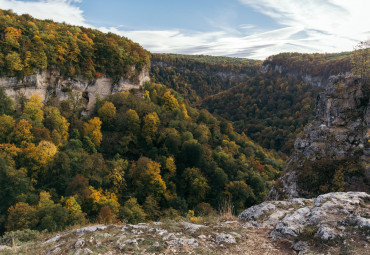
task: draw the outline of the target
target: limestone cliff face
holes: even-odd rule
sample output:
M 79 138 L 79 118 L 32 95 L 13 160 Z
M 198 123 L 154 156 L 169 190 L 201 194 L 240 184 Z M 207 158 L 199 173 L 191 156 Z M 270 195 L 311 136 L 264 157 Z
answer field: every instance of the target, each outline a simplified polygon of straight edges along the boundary
M 84 96 L 88 101 L 86 108 L 87 113 L 91 111 L 95 104 L 95 99 L 98 94 L 102 98 L 116 92 L 125 91 L 135 88 L 139 88 L 145 84 L 143 83 L 150 81 L 149 73 L 147 68 L 144 68 L 138 76 L 135 82 L 122 78 L 117 83 L 113 83 L 112 79 L 104 76 L 88 82 L 88 80 L 81 76 L 73 78 L 66 78 L 61 76 L 58 70 L 46 70 L 33 75 L 27 76 L 20 80 L 15 77 L 6 77 L 0 78 L 0 87 L 4 88 L 5 92 L 10 96 L 16 99 L 19 95 L 23 94 L 28 98 L 35 94 L 39 94 L 44 100 L 48 100 L 51 95 L 53 95 L 62 100 L 67 98 L 70 91 L 76 92 Z
M 369 84 L 356 78 L 340 76 L 338 77 L 332 77 L 325 91 L 319 95 L 317 103 L 317 112 L 315 120 L 306 127 L 304 131 L 296 140 L 294 147 L 294 153 L 292 157 L 285 167 L 284 175 L 278 180 L 268 196 L 269 199 L 275 199 L 299 197 L 310 197 L 310 188 L 314 189 L 319 187 L 312 186 L 309 188 L 300 186 L 302 176 L 305 176 L 306 166 L 307 162 L 316 167 L 314 163 L 319 161 L 323 164 L 328 160 L 340 162 L 337 166 L 339 169 L 344 164 L 350 160 L 362 168 L 362 177 L 358 176 L 351 179 L 345 179 L 346 185 L 345 189 L 350 190 L 368 190 L 368 180 L 370 180 L 370 112 L 369 99 L 370 89 Z M 327 170 L 316 169 L 318 175 Z M 313 181 L 311 185 L 316 185 Z M 311 180 L 302 180 L 308 182 Z

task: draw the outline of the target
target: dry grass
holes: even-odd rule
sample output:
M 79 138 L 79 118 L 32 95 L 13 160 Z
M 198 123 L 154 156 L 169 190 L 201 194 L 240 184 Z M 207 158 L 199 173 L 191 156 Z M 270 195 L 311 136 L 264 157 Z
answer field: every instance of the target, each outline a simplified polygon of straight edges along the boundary
M 219 206 L 219 213 L 221 220 L 235 220 L 236 218 L 234 214 L 234 207 L 230 199 L 226 199 L 222 201 Z

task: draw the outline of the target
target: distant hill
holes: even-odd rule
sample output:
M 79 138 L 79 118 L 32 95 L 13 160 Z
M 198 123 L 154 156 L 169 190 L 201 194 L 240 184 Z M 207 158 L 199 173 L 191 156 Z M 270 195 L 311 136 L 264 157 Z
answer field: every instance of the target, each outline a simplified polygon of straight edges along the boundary
M 165 85 L 179 92 L 190 102 L 195 102 L 208 96 L 213 95 L 237 85 L 251 77 L 255 76 L 259 72 L 262 62 L 255 60 L 236 58 L 207 56 L 201 55 L 198 56 L 194 55 L 160 54 L 152 54 L 151 64 L 152 64 L 151 70 L 152 78 L 156 81 Z

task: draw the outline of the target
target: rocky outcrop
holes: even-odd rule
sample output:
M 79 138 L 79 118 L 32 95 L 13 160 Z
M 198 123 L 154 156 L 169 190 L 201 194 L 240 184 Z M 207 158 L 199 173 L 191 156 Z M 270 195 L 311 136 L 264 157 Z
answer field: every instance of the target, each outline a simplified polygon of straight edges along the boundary
M 303 133 L 296 139 L 294 147 L 294 152 L 292 157 L 285 167 L 282 177 L 278 180 L 268 196 L 268 199 L 275 199 L 299 197 L 308 197 L 312 196 L 312 190 L 325 190 L 324 184 L 320 187 L 315 187 L 320 182 L 315 180 L 303 186 L 301 182 L 310 182 L 310 178 L 306 178 L 309 172 L 308 165 L 316 172 L 316 179 L 325 174 L 327 178 L 334 178 L 335 173 L 329 171 L 342 169 L 344 172 L 337 172 L 337 177 L 344 186 L 344 190 L 349 190 L 368 191 L 368 182 L 370 178 L 370 115 L 369 97 L 370 91 L 369 84 L 355 77 L 347 76 L 340 76 L 338 77 L 332 77 L 329 84 L 324 92 L 319 95 L 317 103 L 317 111 L 315 120 L 310 123 L 305 129 Z M 355 174 L 346 175 L 349 170 L 345 168 L 352 167 Z M 328 164 L 328 161 L 332 161 L 336 164 L 332 170 Z M 325 168 L 319 165 L 326 165 Z M 329 182 L 334 180 L 326 180 Z
M 59 71 L 54 69 L 46 70 L 33 75 L 27 76 L 20 80 L 15 77 L 6 77 L 0 78 L 0 87 L 4 88 L 4 89 L 7 94 L 15 99 L 22 94 L 28 98 L 35 94 L 39 94 L 45 101 L 53 95 L 62 100 L 68 98 L 70 92 L 75 92 L 87 99 L 86 111 L 90 112 L 93 108 L 95 104 L 95 99 L 97 95 L 103 98 L 115 92 L 125 91 L 143 86 L 145 82 L 151 81 L 150 80 L 148 69 L 146 67 L 140 72 L 135 81 L 128 80 L 122 77 L 118 82 L 114 83 L 110 77 L 103 76 L 94 80 L 90 81 L 81 76 L 70 78 L 66 78 L 60 75 Z
M 239 219 L 245 222 L 246 225 L 261 228 L 265 228 L 270 229 L 270 237 L 274 240 L 279 240 L 283 239 L 292 241 L 292 247 L 303 254 L 310 249 L 308 241 L 324 242 L 340 240 L 343 245 L 343 240 L 349 240 L 351 239 L 362 240 L 365 245 L 368 239 L 367 232 L 370 228 L 370 195 L 364 192 L 338 192 L 321 195 L 313 199 L 296 198 L 284 201 L 271 201 L 260 204 L 247 209 L 239 215 Z
M 309 73 L 294 71 L 288 69 L 290 68 L 287 68 L 281 65 L 266 63 L 263 64 L 261 68 L 261 74 L 265 74 L 271 71 L 277 73 L 300 80 L 312 85 L 312 86 L 325 87 L 329 84 L 330 77 L 326 77 L 321 75 L 313 75 Z

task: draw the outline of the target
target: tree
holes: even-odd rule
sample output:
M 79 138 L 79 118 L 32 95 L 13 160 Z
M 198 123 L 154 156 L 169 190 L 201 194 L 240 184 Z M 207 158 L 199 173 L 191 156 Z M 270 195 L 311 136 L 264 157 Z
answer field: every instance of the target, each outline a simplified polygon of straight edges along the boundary
M 351 58 L 352 66 L 353 66 L 352 70 L 354 73 L 358 75 L 366 81 L 369 78 L 370 74 L 370 38 L 369 40 L 363 41 L 362 41 L 355 46 L 355 50 L 352 55 Z
M 90 196 L 94 204 L 93 210 L 97 212 L 99 212 L 101 208 L 105 206 L 109 207 L 114 214 L 117 215 L 119 211 L 120 205 L 118 202 L 117 196 L 113 193 L 107 191 L 103 192 L 101 188 L 96 190 L 91 185 L 89 188 L 91 193 Z
M 147 140 L 152 140 L 152 139 L 156 134 L 157 133 L 160 122 L 160 120 L 157 114 L 158 113 L 152 112 L 154 113 L 150 113 L 144 116 L 143 120 L 143 124 L 142 131 L 143 135 L 146 139 Z
M 94 117 L 94 118 L 89 120 L 87 124 L 86 122 L 84 125 L 84 134 L 90 137 L 95 145 L 98 147 L 100 146 L 102 140 L 101 125 L 102 123 L 99 117 Z
M 63 117 L 57 107 L 46 107 L 45 109 L 46 117 L 44 123 L 47 128 L 52 131 L 52 139 L 55 145 L 59 147 L 66 144 L 68 142 L 69 134 L 68 135 L 69 124 L 66 118 Z
M 12 99 L 6 95 L 6 94 L 3 88 L 1 86 L 0 88 L 0 115 L 7 114 L 9 115 L 13 113 L 14 111 L 14 103 Z M 0 67 L 1 69 L 1 64 Z M 1 63 L 1 59 L 0 61 Z
M 15 120 L 10 116 L 4 114 L 0 116 L 0 143 L 10 142 L 10 135 L 13 131 L 15 126 Z
M 37 94 L 34 94 L 25 105 L 22 116 L 27 119 L 34 121 L 36 125 L 42 125 L 42 122 L 44 118 L 44 113 L 42 109 L 44 105 L 42 102 L 42 98 Z
M 83 224 L 85 221 L 84 215 L 82 212 L 81 207 L 73 196 L 65 200 L 65 203 L 64 207 L 68 213 L 68 225 Z
M 255 203 L 255 196 L 252 189 L 244 182 L 242 181 L 233 181 L 226 185 L 225 190 L 225 194 L 230 198 L 234 205 L 236 212 L 238 213 L 242 210 L 249 207 Z
M 36 208 L 31 206 L 26 203 L 20 202 L 10 207 L 8 211 L 7 230 L 10 231 L 18 230 L 33 229 L 35 228 L 38 222 L 37 212 Z
M 150 195 L 154 196 L 157 200 L 161 195 L 163 195 L 166 189 L 166 185 L 162 178 L 160 174 L 160 169 L 161 165 L 160 164 L 145 157 L 141 157 L 131 169 L 130 174 L 132 178 L 132 183 L 136 188 L 137 196 L 140 202 L 141 199 L 143 202 L 146 196 Z
M 40 198 L 37 207 L 37 213 L 39 220 L 38 230 L 39 229 L 41 230 L 46 229 L 50 231 L 56 231 L 64 228 L 68 223 L 68 213 L 66 209 L 61 206 L 61 204 L 55 204 L 51 197 L 50 193 L 41 190 L 40 194 Z
M 125 221 L 132 224 L 137 224 L 137 223 L 145 221 L 146 215 L 144 211 L 140 205 L 138 203 L 136 198 L 129 198 L 124 204 L 120 211 L 120 217 Z
M 149 220 L 156 220 L 160 217 L 161 213 L 160 207 L 157 200 L 151 195 L 147 196 L 143 205 L 143 208 Z
M 23 146 L 21 147 L 26 147 L 28 143 L 32 142 L 32 141 L 34 138 L 31 132 L 32 125 L 30 121 L 23 119 L 21 119 L 16 125 L 13 131 L 10 136 L 11 136 L 11 141 L 18 145 Z
M 19 54 L 16 52 L 12 52 L 8 53 L 5 59 L 6 61 L 8 71 L 9 69 L 9 74 L 12 76 L 16 74 L 17 72 L 22 70 L 24 66 L 23 67 L 22 61 Z
M 106 101 L 98 110 L 98 115 L 104 124 L 109 125 L 111 125 L 113 122 L 116 116 L 116 108 L 113 104 L 113 103 Z
M 176 98 L 172 95 L 170 91 L 168 90 L 163 96 L 162 98 L 163 102 L 162 106 L 166 109 L 169 110 L 173 110 L 179 108 L 179 104 Z
M 186 168 L 183 174 L 183 179 L 186 185 L 186 189 L 185 191 L 187 199 L 188 202 L 194 205 L 199 203 L 203 201 L 206 197 L 207 193 L 210 189 L 207 179 L 204 177 L 198 168 Z
M 140 119 L 136 111 L 131 109 L 130 109 L 128 110 L 127 110 L 125 115 L 126 123 L 128 131 L 134 134 L 137 134 L 140 128 Z

